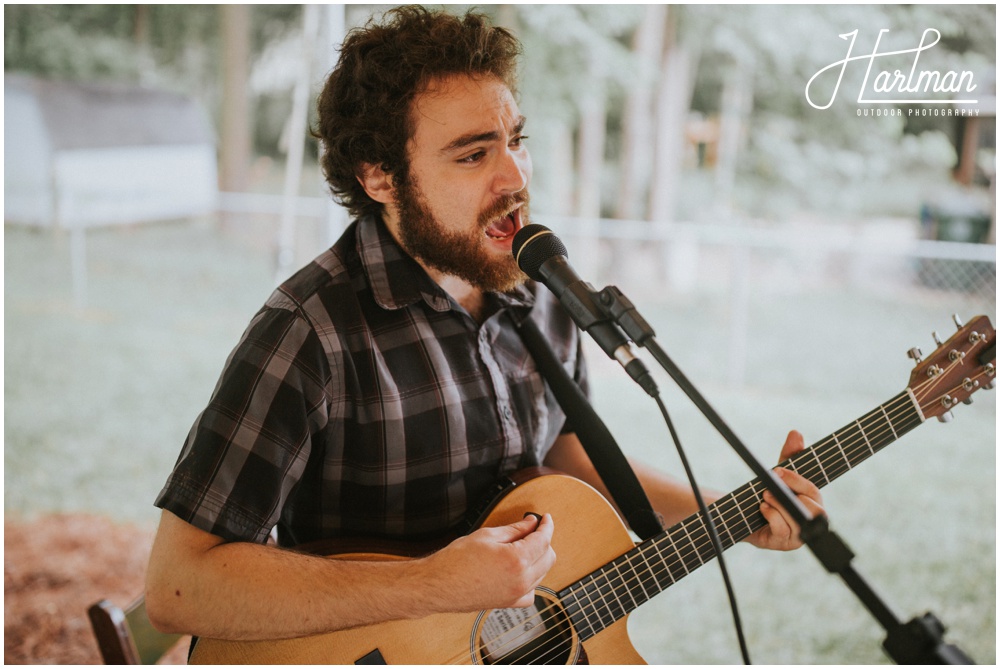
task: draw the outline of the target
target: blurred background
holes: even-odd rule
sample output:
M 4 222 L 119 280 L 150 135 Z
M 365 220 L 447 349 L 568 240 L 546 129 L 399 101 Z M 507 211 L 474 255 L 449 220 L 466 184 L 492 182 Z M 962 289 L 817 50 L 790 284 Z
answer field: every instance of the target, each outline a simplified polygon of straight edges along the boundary
M 829 6 L 481 5 L 524 44 L 519 101 L 535 166 L 533 214 L 565 239 L 574 267 L 595 286 L 618 285 L 656 329 L 660 343 L 760 460 L 774 462 L 787 430 L 796 427 L 812 444 L 892 397 L 910 383 L 912 346 L 929 353 L 955 331 L 952 319 L 996 314 L 995 145 L 996 8 L 992 5 Z M 309 131 L 315 99 L 344 32 L 388 8 L 374 5 L 4 5 L 5 658 L 6 662 L 98 662 L 83 610 L 100 596 L 124 603 L 141 592 L 143 560 L 159 512 L 151 505 L 233 344 L 276 284 L 333 242 L 349 220 L 326 194 Z M 949 627 L 947 637 L 981 663 L 996 662 L 996 396 L 983 391 L 947 425 L 933 420 L 823 491 L 834 526 L 858 555 L 855 565 L 904 621 L 931 610 Z M 740 546 L 727 553 L 753 660 L 758 663 L 886 663 L 882 631 L 849 592 L 806 551 L 780 555 Z M 633 614 L 630 627 L 635 645 L 653 663 L 738 663 L 740 656 L 718 570 L 711 564 Z M 816 83 L 811 99 L 834 102 L 819 110 L 805 98 L 806 83 L 821 69 L 844 58 L 850 43 L 839 36 L 858 30 L 852 54 L 871 54 L 882 28 L 880 51 L 915 49 L 927 28 L 940 32 L 941 41 L 915 59 L 875 61 L 878 70 L 972 72 L 977 104 L 903 103 L 872 105 L 857 102 L 866 64 L 850 63 L 838 91 L 834 74 Z M 627 453 L 682 474 L 656 407 L 595 349 L 590 354 L 594 402 Z M 667 378 L 661 385 L 699 483 L 729 491 L 753 477 Z M 114 566 L 130 550 L 129 568 Z

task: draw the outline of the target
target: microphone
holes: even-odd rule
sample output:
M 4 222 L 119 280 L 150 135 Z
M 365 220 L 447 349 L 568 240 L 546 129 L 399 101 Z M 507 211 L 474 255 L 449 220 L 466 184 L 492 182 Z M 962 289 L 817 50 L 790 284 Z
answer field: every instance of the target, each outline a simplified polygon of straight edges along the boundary
M 592 286 L 582 280 L 569 264 L 567 251 L 561 240 L 547 227 L 537 224 L 529 224 L 515 234 L 512 244 L 512 252 L 519 268 L 532 279 L 543 284 L 552 291 L 580 329 L 588 333 L 611 359 L 616 360 L 635 381 L 651 396 L 655 397 L 659 394 L 656 384 L 642 360 L 638 358 L 636 347 L 610 318 L 601 305 Z

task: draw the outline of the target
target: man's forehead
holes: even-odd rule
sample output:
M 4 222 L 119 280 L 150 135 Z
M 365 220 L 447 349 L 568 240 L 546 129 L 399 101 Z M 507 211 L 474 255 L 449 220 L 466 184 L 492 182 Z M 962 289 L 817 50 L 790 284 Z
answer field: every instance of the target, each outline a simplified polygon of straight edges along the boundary
M 421 145 L 431 143 L 427 148 L 444 149 L 461 138 L 473 134 L 495 132 L 508 133 L 516 131 L 524 122 L 510 89 L 500 80 L 492 77 L 474 78 L 462 74 L 433 80 L 413 101 L 414 136 L 412 140 Z

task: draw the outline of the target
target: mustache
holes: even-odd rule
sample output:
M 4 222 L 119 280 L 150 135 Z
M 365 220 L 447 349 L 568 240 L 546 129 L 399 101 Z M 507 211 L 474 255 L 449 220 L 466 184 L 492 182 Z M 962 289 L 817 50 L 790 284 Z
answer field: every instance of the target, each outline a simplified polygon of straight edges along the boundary
M 518 191 L 516 192 L 500 196 L 492 205 L 480 213 L 478 219 L 480 226 L 486 228 L 495 220 L 508 214 L 519 205 L 528 203 L 530 198 L 527 191 Z

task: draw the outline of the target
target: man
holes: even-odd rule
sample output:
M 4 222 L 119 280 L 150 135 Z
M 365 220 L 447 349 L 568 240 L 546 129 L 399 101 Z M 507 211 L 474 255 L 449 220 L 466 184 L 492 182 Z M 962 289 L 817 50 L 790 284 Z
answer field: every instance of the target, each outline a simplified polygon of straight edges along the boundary
M 532 167 L 513 90 L 518 44 L 510 34 L 471 12 L 461 19 L 410 7 L 389 12 L 385 21 L 351 33 L 320 98 L 318 134 L 325 143 L 323 166 L 333 193 L 357 218 L 336 245 L 278 288 L 252 322 L 230 357 L 208 408 L 200 415 L 156 504 L 163 509 L 147 577 L 147 611 L 162 630 L 235 640 L 287 638 L 439 612 L 524 606 L 556 558 L 549 543 L 556 529 L 550 516 L 475 531 L 422 558 L 408 561 L 337 561 L 303 554 L 264 544 L 275 525 L 281 547 L 340 536 L 375 536 L 414 539 L 448 535 L 503 474 L 542 463 L 583 479 L 606 492 L 564 416 L 544 386 L 513 325 L 521 318 L 534 318 L 567 368 L 586 384 L 578 331 L 546 290 L 526 282 L 510 256 L 511 237 L 528 221 L 528 188 Z M 668 526 L 697 510 L 690 486 L 638 463 L 635 469 L 655 508 Z M 788 550 L 799 543 L 785 513 L 764 499 L 763 512 L 770 524 L 750 539 L 757 546 Z M 812 513 L 823 511 L 816 487 L 792 471 L 780 474 Z M 780 457 L 802 450 L 802 437 L 792 432 Z

